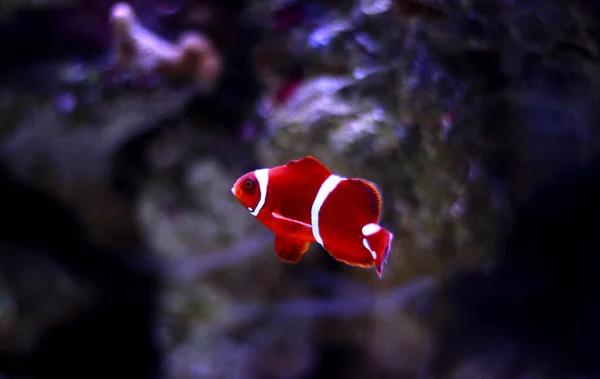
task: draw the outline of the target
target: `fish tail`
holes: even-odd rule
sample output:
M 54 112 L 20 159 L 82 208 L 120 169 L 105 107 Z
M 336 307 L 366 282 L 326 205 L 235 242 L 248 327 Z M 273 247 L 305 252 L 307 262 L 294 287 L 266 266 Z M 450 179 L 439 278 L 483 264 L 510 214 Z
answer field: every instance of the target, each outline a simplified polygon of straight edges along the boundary
M 387 262 L 387 260 L 394 235 L 386 229 L 374 223 L 366 224 L 362 229 L 362 233 L 371 251 L 375 253 L 374 256 L 376 271 L 380 279 L 382 276 L 383 265 Z

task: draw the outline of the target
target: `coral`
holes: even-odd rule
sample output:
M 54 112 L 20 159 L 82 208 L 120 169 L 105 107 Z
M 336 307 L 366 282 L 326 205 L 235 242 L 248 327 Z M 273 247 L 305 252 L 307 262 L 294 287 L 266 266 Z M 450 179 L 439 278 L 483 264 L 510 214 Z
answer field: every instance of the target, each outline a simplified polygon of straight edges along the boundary
M 266 126 L 256 142 L 255 153 L 263 167 L 271 167 L 309 154 L 317 157 L 339 174 L 372 180 L 382 189 L 384 206 L 381 222 L 396 235 L 381 287 L 400 285 L 424 274 L 444 277 L 466 267 L 486 272 L 500 262 L 495 243 L 500 243 L 512 217 L 513 205 L 527 197 L 534 187 L 564 169 L 587 161 L 600 144 L 597 115 L 600 72 L 597 67 L 598 34 L 592 35 L 593 5 L 555 1 L 518 3 L 506 1 L 470 2 L 376 0 L 356 2 L 351 9 L 331 8 L 280 33 L 266 34 L 258 49 L 259 65 L 267 91 L 260 113 Z M 394 377 L 416 377 L 416 365 L 396 359 L 390 363 L 374 346 L 365 347 L 364 336 L 356 335 L 344 341 L 381 358 Z M 399 347 L 413 335 L 404 316 L 399 314 L 376 341 Z M 269 100 L 279 84 L 289 78 L 289 66 L 298 61 L 306 75 L 290 96 L 276 104 Z M 342 273 L 369 282 L 372 273 L 341 266 Z M 370 331 L 382 328 L 383 319 L 374 317 L 359 324 Z M 417 361 L 423 340 L 416 337 L 407 352 Z M 447 320 L 449 330 L 458 322 L 469 323 L 469 315 L 461 314 Z M 356 372 L 344 377 L 360 377 L 360 366 L 374 367 L 374 363 L 353 361 Z M 452 360 L 454 347 L 443 346 L 444 358 Z M 338 320 L 348 330 L 357 326 L 349 320 Z M 306 14 L 317 1 L 302 4 Z M 334 346 L 340 336 L 330 336 Z M 482 359 L 465 353 L 466 359 Z M 478 334 L 467 330 L 464 335 Z
M 180 83 L 190 81 L 194 82 L 203 90 L 208 91 L 214 88 L 222 73 L 223 64 L 219 53 L 210 41 L 198 33 L 194 32 L 187 32 L 182 34 L 176 43 L 172 43 L 160 37 L 143 26 L 138 19 L 131 5 L 124 3 L 116 3 L 111 10 L 110 17 L 115 43 L 115 59 L 118 67 L 132 67 L 136 73 L 144 75 L 157 74 L 169 81 Z
M 278 165 L 305 155 L 314 155 L 341 174 L 367 178 L 382 187 L 384 202 L 383 223 L 388 223 L 397 236 L 388 264 L 401 270 L 388 275 L 402 281 L 415 267 L 427 267 L 427 271 L 441 272 L 448 263 L 487 266 L 494 258 L 488 247 L 504 230 L 510 217 L 510 204 L 526 196 L 533 186 L 565 167 L 588 159 L 593 143 L 584 136 L 598 135 L 594 130 L 596 98 L 598 70 L 589 66 L 599 43 L 589 35 L 591 13 L 557 2 L 542 8 L 530 4 L 519 10 L 499 0 L 484 6 L 476 2 L 449 3 L 442 1 L 378 1 L 358 1 L 352 9 L 326 8 L 318 16 L 273 37 L 267 33 L 258 47 L 261 71 L 268 91 L 289 76 L 289 62 L 300 62 L 307 75 L 285 102 L 273 104 L 267 92 L 261 111 L 267 131 L 257 139 L 256 152 L 263 166 Z M 316 0 L 297 12 L 305 15 Z M 562 28 L 549 30 L 557 23 Z M 559 149 L 565 154 L 550 154 Z M 491 21 L 501 11 L 502 17 Z
M 530 196 L 516 207 L 514 220 L 500 248 L 503 253 L 498 265 L 484 272 L 472 270 L 460 270 L 442 282 L 429 303 L 426 319 L 433 336 L 424 368 L 426 378 L 482 378 L 484 373 L 493 373 L 496 378 L 530 377 L 535 378 L 597 378 L 600 371 L 595 347 L 600 339 L 600 329 L 597 322 L 600 308 L 596 294 L 600 286 L 597 273 L 599 242 L 595 225 L 600 206 L 597 194 L 600 188 L 600 159 L 597 154 L 594 160 L 559 173 L 546 183 L 536 187 Z
M 469 267 L 485 277 L 499 261 L 493 246 L 510 221 L 512 204 L 526 197 L 533 187 L 566 166 L 584 163 L 600 144 L 598 129 L 598 59 L 597 6 L 555 0 L 518 2 L 505 0 L 475 1 L 415 0 L 303 1 L 259 0 L 230 9 L 231 2 L 192 0 L 173 4 L 173 15 L 152 15 L 153 5 L 134 13 L 131 4 L 119 3 L 110 8 L 114 47 L 112 58 L 123 74 L 158 75 L 157 91 L 123 92 L 124 87 L 100 88 L 105 68 L 80 63 L 62 66 L 57 72 L 50 63 L 41 62 L 35 74 L 8 75 L 12 85 L 2 85 L 0 104 L 5 160 L 18 177 L 72 205 L 94 241 L 114 245 L 146 243 L 159 253 L 168 276 L 162 306 L 162 339 L 167 347 L 172 378 L 299 378 L 303 377 L 386 378 L 428 378 L 419 365 L 435 348 L 426 350 L 428 335 L 450 330 L 449 344 L 440 344 L 442 377 L 482 378 L 482 367 L 511 378 L 521 373 L 507 373 L 514 346 L 497 343 L 500 349 L 488 358 L 468 351 L 470 337 L 481 340 L 488 336 L 468 328 L 479 307 L 475 300 L 486 301 L 489 287 L 468 280 L 448 302 L 429 309 L 431 289 L 460 268 Z M 384 196 L 381 223 L 396 234 L 383 281 L 371 271 L 339 264 L 315 244 L 297 265 L 283 264 L 273 252 L 273 235 L 237 203 L 228 190 L 237 176 L 259 167 L 279 165 L 308 154 L 316 156 L 337 173 L 375 181 Z M 49 311 L 53 304 L 75 304 L 60 271 L 35 261 L 23 281 L 44 280 L 48 292 L 62 293 L 63 299 L 17 288 L 35 298 L 47 298 L 24 317 L 11 317 L 12 298 L 6 307 L 10 322 L 22 323 L 17 336 L 24 340 L 44 322 L 62 317 Z M 190 100 L 187 93 L 176 92 L 171 84 L 190 82 L 210 91 Z M 527 259 L 534 266 L 521 268 L 523 279 L 548 265 L 545 247 L 538 258 Z M 35 81 L 53 89 L 46 99 L 26 92 Z M 559 254 L 555 266 L 568 267 L 574 257 Z M 177 43 L 162 37 L 189 29 L 203 31 L 183 33 Z M 440 322 L 419 323 L 426 312 Z M 232 130 L 243 125 L 244 141 Z M 256 107 L 256 92 L 262 91 L 262 102 Z M 260 34 L 247 24 L 260 24 Z M 545 317 L 538 312 L 533 324 Z M 516 250 L 513 257 L 527 256 Z

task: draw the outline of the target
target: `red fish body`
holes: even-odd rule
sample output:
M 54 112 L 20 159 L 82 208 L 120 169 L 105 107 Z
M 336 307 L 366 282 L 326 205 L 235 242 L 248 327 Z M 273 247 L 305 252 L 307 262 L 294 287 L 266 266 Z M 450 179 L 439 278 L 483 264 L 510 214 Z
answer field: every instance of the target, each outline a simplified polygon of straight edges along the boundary
M 297 263 L 308 249 L 310 242 L 317 242 L 334 258 L 353 266 L 368 267 L 375 266 L 380 278 L 390 250 L 393 234 L 378 225 L 381 209 L 381 197 L 376 187 L 371 183 L 363 179 L 342 177 L 331 173 L 329 169 L 316 159 L 309 156 L 298 160 L 291 161 L 285 165 L 252 171 L 239 178 L 232 188 L 232 193 L 247 209 L 275 234 L 275 250 L 281 260 L 292 263 Z

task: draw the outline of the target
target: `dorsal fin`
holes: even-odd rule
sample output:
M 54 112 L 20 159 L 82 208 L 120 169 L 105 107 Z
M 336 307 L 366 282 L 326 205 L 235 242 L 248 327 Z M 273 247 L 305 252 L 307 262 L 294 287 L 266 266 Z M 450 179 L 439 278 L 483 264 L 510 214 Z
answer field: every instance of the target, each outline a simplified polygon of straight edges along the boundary
M 344 191 L 349 191 L 351 195 L 356 199 L 359 204 L 364 204 L 365 208 L 373 218 L 373 221 L 378 220 L 381 210 L 381 197 L 377 188 L 373 183 L 359 178 L 351 178 L 339 185 L 344 187 Z
M 308 175 L 316 175 L 324 177 L 331 175 L 331 171 L 317 159 L 311 156 L 307 156 L 298 160 L 293 160 L 287 163 L 287 168 L 295 172 L 299 172 L 304 173 Z

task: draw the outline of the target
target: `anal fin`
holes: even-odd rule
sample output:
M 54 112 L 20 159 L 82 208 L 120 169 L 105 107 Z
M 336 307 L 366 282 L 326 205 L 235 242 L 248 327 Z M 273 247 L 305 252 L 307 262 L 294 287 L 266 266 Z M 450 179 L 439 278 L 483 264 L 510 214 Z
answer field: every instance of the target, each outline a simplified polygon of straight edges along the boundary
M 306 241 L 301 241 L 283 237 L 279 236 L 275 236 L 275 250 L 280 259 L 285 262 L 292 263 L 296 263 L 300 260 L 302 256 L 308 249 L 310 243 Z

